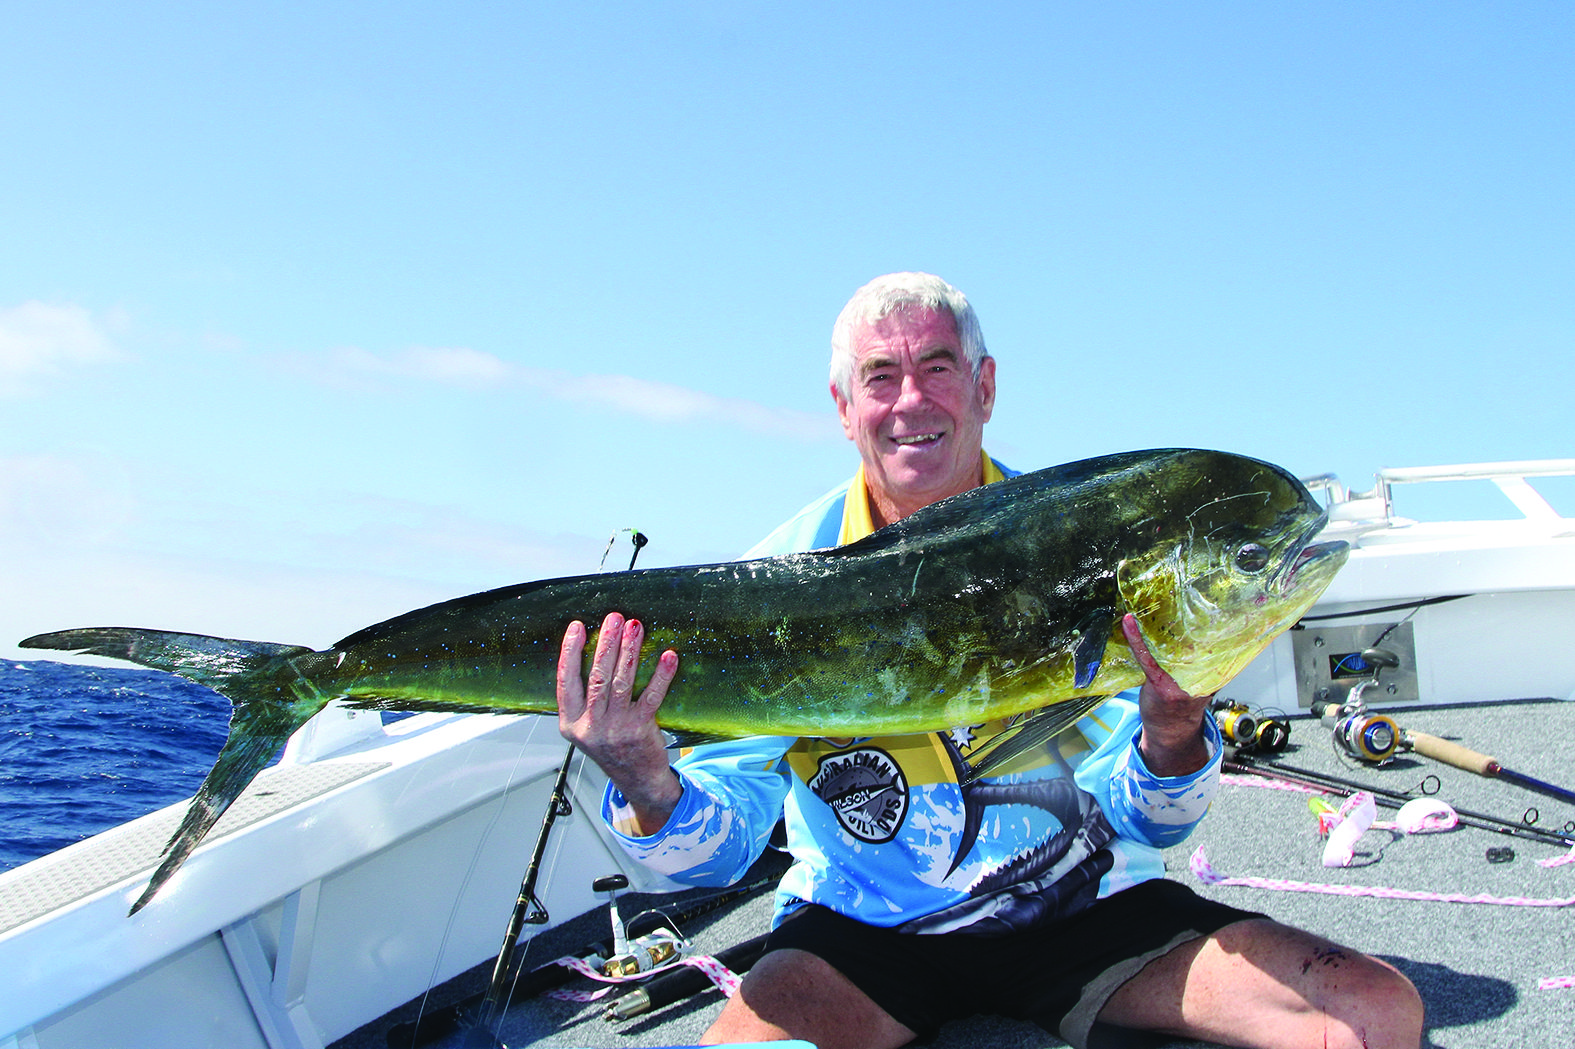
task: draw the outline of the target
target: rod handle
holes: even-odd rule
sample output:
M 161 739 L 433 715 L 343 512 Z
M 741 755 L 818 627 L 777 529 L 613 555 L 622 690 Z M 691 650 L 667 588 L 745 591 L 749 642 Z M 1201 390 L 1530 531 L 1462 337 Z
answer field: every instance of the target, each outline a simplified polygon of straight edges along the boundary
M 1425 756 L 1485 777 L 1495 776 L 1499 767 L 1496 760 L 1460 745 L 1433 735 L 1408 730 L 1405 735 L 1411 749 Z

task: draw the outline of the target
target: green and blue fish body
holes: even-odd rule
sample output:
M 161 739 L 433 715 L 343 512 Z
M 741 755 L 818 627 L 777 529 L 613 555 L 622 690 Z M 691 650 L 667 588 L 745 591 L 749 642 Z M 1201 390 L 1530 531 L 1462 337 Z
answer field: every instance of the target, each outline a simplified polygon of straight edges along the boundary
M 1347 557 L 1345 543 L 1313 543 L 1326 514 L 1296 478 L 1272 464 L 1222 452 L 1174 449 L 1106 456 L 1018 476 L 943 500 L 846 547 L 748 561 L 627 571 L 533 582 L 451 600 L 363 629 L 326 650 L 130 628 L 87 628 L 29 637 L 22 647 L 86 652 L 173 672 L 219 691 L 234 703 L 230 736 L 135 910 L 145 904 L 294 730 L 334 699 L 371 709 L 506 713 L 554 712 L 556 667 L 562 634 L 573 619 L 594 624 L 611 611 L 639 617 L 647 626 L 644 660 L 669 647 L 680 655 L 679 673 L 657 717 L 662 727 L 689 736 L 875 736 L 938 730 L 1060 705 L 1063 725 L 1104 697 L 1141 683 L 1143 676 L 1119 632 L 1122 615 L 1134 613 L 1158 662 L 1192 695 L 1213 694 L 1316 601 Z

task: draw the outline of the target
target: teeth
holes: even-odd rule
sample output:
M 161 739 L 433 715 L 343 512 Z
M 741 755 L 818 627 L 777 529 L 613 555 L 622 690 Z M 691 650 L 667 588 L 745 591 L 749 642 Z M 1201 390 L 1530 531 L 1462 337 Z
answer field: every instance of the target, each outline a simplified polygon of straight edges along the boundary
M 906 437 L 898 437 L 894 438 L 895 443 L 902 445 L 908 445 L 932 442 L 939 439 L 939 434 L 925 434 Z

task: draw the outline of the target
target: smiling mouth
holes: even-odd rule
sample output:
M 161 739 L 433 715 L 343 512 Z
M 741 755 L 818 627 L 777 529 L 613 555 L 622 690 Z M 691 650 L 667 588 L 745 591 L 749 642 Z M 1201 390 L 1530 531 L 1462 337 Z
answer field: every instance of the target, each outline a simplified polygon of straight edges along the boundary
M 942 433 L 927 433 L 914 435 L 894 437 L 893 442 L 900 446 L 910 446 L 927 444 L 939 441 L 942 437 Z

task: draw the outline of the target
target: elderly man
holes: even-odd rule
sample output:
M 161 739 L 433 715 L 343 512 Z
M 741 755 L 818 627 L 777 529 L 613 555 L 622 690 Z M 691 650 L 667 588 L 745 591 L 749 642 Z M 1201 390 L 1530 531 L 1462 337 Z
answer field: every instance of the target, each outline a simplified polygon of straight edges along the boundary
M 1118 1046 L 1151 1031 L 1242 1046 L 1415 1047 L 1420 1042 L 1422 1005 L 1411 983 L 1384 963 L 1257 915 L 1203 899 L 1164 875 L 1158 849 L 1190 834 L 1216 787 L 1222 746 L 1204 697 L 1189 697 L 1155 664 L 1131 616 L 1122 628 L 1148 679 L 1135 697 L 1114 697 L 1010 777 L 959 784 L 969 756 L 1006 727 L 1002 722 L 892 739 L 752 739 L 701 746 L 671 765 L 654 717 L 677 670 L 679 653 L 663 652 L 644 692 L 633 694 L 644 625 L 612 614 L 602 623 L 588 678 L 580 677 L 587 628 L 576 622 L 565 634 L 559 666 L 560 729 L 605 770 L 611 781 L 603 815 L 633 857 L 690 884 L 727 884 L 749 868 L 784 810 L 794 864 L 783 879 L 768 948 L 705 1037 L 708 1044 L 802 1037 L 823 1049 L 893 1047 L 930 1035 L 947 1020 L 989 1011 L 1031 1020 L 1078 1046 Z M 831 394 L 862 463 L 852 480 L 797 514 L 749 553 L 757 557 L 850 542 L 933 502 L 1001 478 L 1007 471 L 982 451 L 982 432 L 995 404 L 996 372 L 970 305 L 956 289 L 929 274 L 892 274 L 855 293 L 834 325 Z

